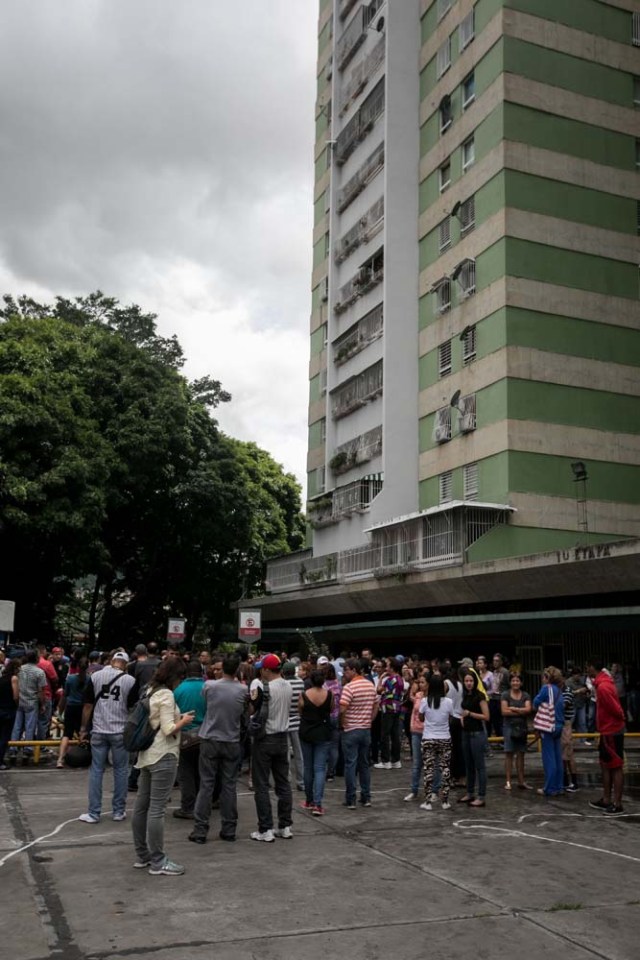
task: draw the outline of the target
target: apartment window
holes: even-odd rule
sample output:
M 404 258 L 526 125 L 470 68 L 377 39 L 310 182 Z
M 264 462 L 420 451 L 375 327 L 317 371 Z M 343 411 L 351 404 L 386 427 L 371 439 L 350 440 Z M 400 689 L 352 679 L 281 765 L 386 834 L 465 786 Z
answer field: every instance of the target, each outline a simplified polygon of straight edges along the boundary
M 637 232 L 639 236 L 640 234 L 640 201 L 637 201 Z
M 448 442 L 451 438 L 451 408 L 448 404 L 446 407 L 441 408 L 436 411 L 434 420 L 433 441 L 438 444 Z
M 451 125 L 453 121 L 453 116 L 451 98 L 448 94 L 441 99 L 439 107 L 440 121 L 440 134 L 444 133 Z
M 635 12 L 637 13 L 633 13 L 632 32 L 632 43 L 637 46 L 640 46 L 640 13 Z
M 473 8 L 464 18 L 460 23 L 459 28 L 459 45 L 460 51 L 464 50 L 471 42 L 474 38 L 475 34 L 474 11 Z
M 463 466 L 463 492 L 464 500 L 475 500 L 478 495 L 478 463 L 472 463 Z
M 453 478 L 452 471 L 446 471 L 439 476 L 439 503 L 442 504 L 452 501 L 452 494 Z
M 438 369 L 439 377 L 443 377 L 451 373 L 452 367 L 452 350 L 451 339 L 439 345 L 438 350 Z
M 448 215 L 439 225 L 439 251 L 441 252 L 448 248 L 451 244 L 451 237 L 450 218 Z
M 458 214 L 461 227 L 461 235 L 464 235 L 475 227 L 475 196 L 473 195 L 460 205 L 459 213 Z
M 452 279 L 457 280 L 460 288 L 462 298 L 466 298 L 475 293 L 476 283 L 476 268 L 475 260 L 471 259 L 466 259 L 457 265 L 452 275 Z
M 317 468 L 316 473 L 316 489 L 317 493 L 322 493 L 325 491 L 326 483 L 326 466 L 322 466 Z
M 472 136 L 462 144 L 462 164 L 463 172 L 467 170 L 475 161 L 475 147 L 474 136 Z
M 461 334 L 460 339 L 462 341 L 463 363 L 465 366 L 475 360 L 476 356 L 476 346 L 477 338 L 475 325 L 465 328 Z
M 327 370 L 326 368 L 320 371 L 320 396 L 324 396 L 327 391 Z
M 449 187 L 451 182 L 451 167 L 450 160 L 447 160 L 439 169 L 439 189 L 441 193 Z
M 324 256 L 326 260 L 330 255 L 330 235 L 328 231 L 324 236 Z
M 438 22 L 442 19 L 451 7 L 454 0 L 438 0 L 437 12 L 437 16 Z
M 633 101 L 635 106 L 640 106 L 640 77 L 637 76 L 633 78 Z
M 635 146 L 636 168 L 640 169 L 640 139 L 636 139 Z
M 462 103 L 463 109 L 467 109 L 475 99 L 475 75 L 473 70 L 462 82 Z
M 451 282 L 448 278 L 444 278 L 435 288 L 436 300 L 436 309 L 438 314 L 443 314 L 451 309 Z
M 325 417 L 320 420 L 320 434 L 322 442 L 326 441 L 326 426 L 327 422 Z
M 444 75 L 451 65 L 451 37 L 449 36 L 437 51 L 437 77 L 438 79 Z

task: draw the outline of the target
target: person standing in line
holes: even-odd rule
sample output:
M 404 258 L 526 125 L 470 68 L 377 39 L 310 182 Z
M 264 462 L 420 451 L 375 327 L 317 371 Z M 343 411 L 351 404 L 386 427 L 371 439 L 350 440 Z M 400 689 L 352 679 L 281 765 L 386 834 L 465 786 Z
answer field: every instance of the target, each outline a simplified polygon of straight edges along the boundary
M 350 657 L 345 663 L 344 674 L 347 681 L 342 691 L 340 706 L 340 719 L 342 730 L 342 747 L 344 759 L 344 773 L 346 794 L 344 804 L 348 809 L 356 809 L 357 787 L 357 779 L 359 779 L 361 795 L 360 802 L 365 807 L 371 807 L 369 755 L 371 739 L 371 726 L 378 712 L 379 706 L 375 688 L 362 674 L 363 668 L 362 662 Z
M 377 692 L 380 697 L 380 708 L 382 716 L 381 725 L 381 762 L 374 764 L 377 769 L 384 769 L 401 768 L 401 738 L 405 684 L 400 672 L 401 666 L 397 659 L 391 657 L 387 662 L 387 667 L 377 686 Z
M 252 767 L 255 803 L 258 820 L 258 830 L 251 833 L 251 840 L 273 842 L 275 838 L 292 839 L 292 794 L 289 776 L 288 737 L 291 688 L 287 681 L 281 677 L 281 662 L 275 654 L 268 654 L 262 658 L 260 680 L 255 681 L 251 695 L 251 702 L 254 713 L 260 712 L 264 697 L 264 683 L 268 683 L 268 713 L 263 736 L 254 737 L 252 748 Z M 273 776 L 277 804 L 278 826 L 275 830 L 269 790 L 269 775 Z
M 453 702 L 445 696 L 445 689 L 442 675 L 432 674 L 429 680 L 428 689 L 419 706 L 419 712 L 424 718 L 424 728 L 422 736 L 422 750 L 424 773 L 425 800 L 419 807 L 426 811 L 431 811 L 436 798 L 433 788 L 434 782 L 434 772 L 437 764 L 440 774 L 440 795 L 443 810 L 449 810 L 451 745 L 450 722 L 453 715 Z
M 64 716 L 63 735 L 61 739 L 56 767 L 59 769 L 64 768 L 64 759 L 68 750 L 70 739 L 79 734 L 82 726 L 82 715 L 85 690 L 89 681 L 87 674 L 88 662 L 86 657 L 80 657 L 77 663 L 78 672 L 67 676 L 64 687 L 63 695 L 59 705 L 60 714 Z
M 19 698 L 13 729 L 10 739 L 14 741 L 19 741 L 24 733 L 25 740 L 32 740 L 36 739 L 39 712 L 44 709 L 45 702 L 47 679 L 43 670 L 36 665 L 39 658 L 36 650 L 28 650 L 18 674 Z M 25 756 L 33 753 L 33 747 L 25 747 Z M 16 756 L 17 747 L 11 747 L 9 756 Z
M 339 760 L 340 744 L 339 710 L 342 691 L 342 684 L 338 678 L 333 664 L 328 662 L 323 671 L 325 677 L 324 688 L 330 691 L 332 696 L 331 711 L 330 716 L 331 738 L 328 757 L 326 782 L 333 782 L 335 778 Z
M 538 789 L 538 794 L 546 796 L 561 796 L 564 792 L 564 772 L 562 756 L 562 733 L 564 726 L 564 704 L 560 687 L 562 680 L 562 674 L 558 668 L 551 666 L 544 671 L 543 678 L 543 685 L 533 701 L 533 706 L 537 711 L 541 705 L 553 703 L 555 720 L 553 731 L 541 731 L 542 743 L 542 759 L 545 778 L 543 787 Z
M 238 655 L 231 655 L 223 658 L 223 674 L 221 679 L 205 682 L 203 691 L 206 713 L 199 732 L 201 742 L 200 747 L 199 788 L 194 811 L 194 828 L 188 839 L 201 845 L 207 841 L 214 791 L 219 797 L 220 813 L 221 817 L 220 840 L 235 842 L 238 816 L 237 805 L 237 781 L 240 771 L 243 724 L 248 714 L 249 694 L 246 686 L 237 679 L 240 662 Z
M 448 666 L 443 666 L 443 676 L 445 687 L 445 694 L 453 703 L 453 712 L 450 723 L 452 747 L 451 752 L 451 778 L 453 787 L 465 787 L 465 768 L 462 744 L 462 705 L 463 688 L 462 683 L 453 670 L 450 661 L 447 661 Z
M 112 820 L 118 822 L 126 819 L 127 778 L 129 755 L 123 743 L 123 734 L 129 711 L 137 699 L 137 688 L 135 679 L 124 672 L 130 659 L 127 652 L 119 650 L 112 655 L 111 664 L 90 676 L 90 681 L 85 687 L 80 740 L 87 740 L 89 724 L 92 720 L 91 741 L 91 761 L 88 790 L 88 812 L 77 818 L 86 823 L 95 824 L 100 821 L 102 805 L 103 781 L 109 752 L 113 768 Z
M 59 684 L 58 675 L 44 644 L 37 644 L 37 650 L 39 655 L 39 659 L 37 665 L 45 674 L 47 682 L 45 689 L 44 703 L 39 713 L 38 720 L 37 736 L 39 740 L 45 741 L 49 739 L 49 731 L 51 723 L 54 702 Z
M 299 733 L 300 723 L 299 698 L 305 687 L 303 680 L 296 675 L 296 665 L 289 660 L 282 664 L 282 676 L 290 686 L 291 694 L 291 699 L 289 711 L 288 741 L 289 747 L 289 754 L 293 759 L 293 774 L 298 792 L 304 790 L 304 762 Z
M 492 673 L 491 690 L 489 694 L 490 731 L 494 737 L 503 737 L 502 695 L 510 690 L 510 673 L 504 665 L 504 657 L 499 653 L 494 653 L 492 660 Z
M 19 659 L 15 658 L 4 662 L 4 668 L 0 678 L 0 770 L 8 769 L 5 763 L 5 755 L 15 722 L 19 699 L 19 681 L 18 677 L 21 666 Z
M 589 662 L 587 666 L 597 697 L 596 723 L 599 734 L 599 757 L 603 779 L 603 795 L 598 801 L 590 801 L 590 806 L 601 811 L 607 815 L 614 816 L 624 813 L 622 802 L 623 784 L 625 715 L 618 696 L 614 680 L 604 668 L 603 662 L 597 659 Z
M 486 695 L 478 688 L 478 678 L 474 670 L 466 669 L 462 673 L 463 690 L 462 707 L 462 717 L 463 733 L 462 737 L 467 783 L 466 794 L 458 799 L 458 803 L 467 803 L 472 807 L 484 807 L 486 800 L 486 782 L 487 784 L 485 751 L 486 741 L 486 724 L 489 719 L 489 710 Z M 476 778 L 478 783 L 478 792 L 476 797 Z
M 563 676 L 560 682 L 564 708 L 564 724 L 561 736 L 562 756 L 564 767 L 564 778 L 565 790 L 570 793 L 578 791 L 577 776 L 577 767 L 575 757 L 573 739 L 573 724 L 575 717 L 575 702 L 574 695 L 568 686 L 567 679 Z
M 587 685 L 586 678 L 582 673 L 578 665 L 573 665 L 570 669 L 570 675 L 566 681 L 565 687 L 573 694 L 575 712 L 573 724 L 575 732 L 583 734 L 587 732 L 587 709 L 589 697 L 589 689 Z M 587 739 L 582 742 L 586 745 L 592 746 L 591 741 Z
M 178 764 L 178 781 L 180 788 L 180 806 L 173 810 L 172 816 L 177 819 L 193 819 L 195 803 L 200 784 L 199 772 L 200 742 L 197 740 L 185 749 L 185 734 L 193 734 L 199 729 L 204 719 L 206 708 L 203 691 L 205 685 L 200 660 L 191 660 L 186 668 L 186 675 L 173 692 L 175 702 L 181 714 L 193 713 L 193 721 L 183 728 Z
M 510 688 L 502 694 L 501 705 L 503 717 L 503 726 L 505 757 L 505 790 L 512 790 L 512 774 L 514 753 L 516 758 L 516 770 L 518 781 L 518 787 L 523 790 L 532 789 L 526 782 L 524 769 L 528 730 L 528 718 L 532 711 L 531 698 L 529 694 L 522 690 L 522 680 L 520 675 L 512 672 L 510 680 Z
M 423 765 L 422 756 L 422 740 L 424 728 L 424 716 L 420 714 L 420 705 L 427 692 L 427 678 L 422 674 L 412 685 L 410 693 L 410 699 L 412 706 L 410 717 L 410 726 L 412 761 L 412 768 L 411 791 L 404 798 L 404 802 L 411 802 L 419 796 L 421 774 Z
M 180 744 L 180 731 L 193 721 L 193 713 L 181 714 L 176 704 L 173 691 L 184 677 L 186 670 L 184 663 L 178 658 L 168 657 L 157 669 L 152 679 L 149 690 L 149 723 L 156 733 L 150 747 L 138 753 L 137 766 L 140 770 L 139 787 L 133 814 L 132 828 L 136 859 L 133 866 L 138 869 L 147 869 L 149 875 L 179 876 L 185 872 L 185 868 L 169 859 L 164 851 L 164 829 L 165 811 L 176 777 Z
M 325 812 L 323 801 L 329 749 L 331 738 L 330 718 L 332 702 L 332 694 L 323 687 L 325 676 L 322 668 L 311 671 L 311 689 L 301 692 L 299 699 L 300 723 L 300 737 L 304 761 L 304 780 L 306 799 L 303 806 L 315 816 L 322 816 Z

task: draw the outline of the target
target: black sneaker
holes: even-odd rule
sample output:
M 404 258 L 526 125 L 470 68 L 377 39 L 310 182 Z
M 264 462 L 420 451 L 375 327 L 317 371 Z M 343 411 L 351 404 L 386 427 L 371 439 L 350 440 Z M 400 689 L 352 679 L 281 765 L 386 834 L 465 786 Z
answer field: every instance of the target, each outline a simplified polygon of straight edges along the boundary
M 575 783 L 570 783 L 570 784 L 566 786 L 565 790 L 570 793 L 574 793 L 578 791 L 579 789 L 578 785 Z
M 177 819 L 194 820 L 194 813 L 188 813 L 179 808 L 173 810 L 172 816 Z
M 191 832 L 188 836 L 188 840 L 195 843 L 200 844 L 206 844 L 207 840 L 206 836 L 205 836 Z
M 612 803 L 606 807 L 603 812 L 605 816 L 615 816 L 624 814 L 624 808 L 620 805 L 616 805 Z
M 595 809 L 603 811 L 608 809 L 612 804 L 602 798 L 596 801 L 589 801 L 589 806 Z
M 357 809 L 355 802 L 348 802 L 346 801 L 342 804 L 348 809 L 353 810 Z

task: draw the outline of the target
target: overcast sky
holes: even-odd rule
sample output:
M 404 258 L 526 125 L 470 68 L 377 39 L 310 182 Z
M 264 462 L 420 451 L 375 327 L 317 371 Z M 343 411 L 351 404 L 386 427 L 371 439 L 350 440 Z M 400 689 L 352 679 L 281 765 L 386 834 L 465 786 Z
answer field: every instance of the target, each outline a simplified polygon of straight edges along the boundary
M 227 433 L 260 444 L 303 481 L 305 469 L 313 175 L 313 120 L 317 0 L 90 0 L 4 0 L 0 5 L 0 292 L 46 297 L 84 294 L 96 289 L 159 314 L 160 333 L 177 333 L 187 355 L 187 376 L 213 375 L 233 394 L 233 402 L 219 410 L 218 419 Z

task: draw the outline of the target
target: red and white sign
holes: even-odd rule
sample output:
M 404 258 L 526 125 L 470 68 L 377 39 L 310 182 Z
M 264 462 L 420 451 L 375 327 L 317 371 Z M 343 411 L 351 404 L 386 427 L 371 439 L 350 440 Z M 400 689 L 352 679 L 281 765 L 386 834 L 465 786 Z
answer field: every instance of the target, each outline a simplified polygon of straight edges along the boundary
M 261 611 L 241 611 L 239 623 L 239 639 L 244 640 L 259 640 L 261 637 Z
M 186 620 L 181 618 L 171 618 L 168 620 L 167 637 L 168 640 L 177 641 L 182 641 L 185 637 L 185 630 Z

